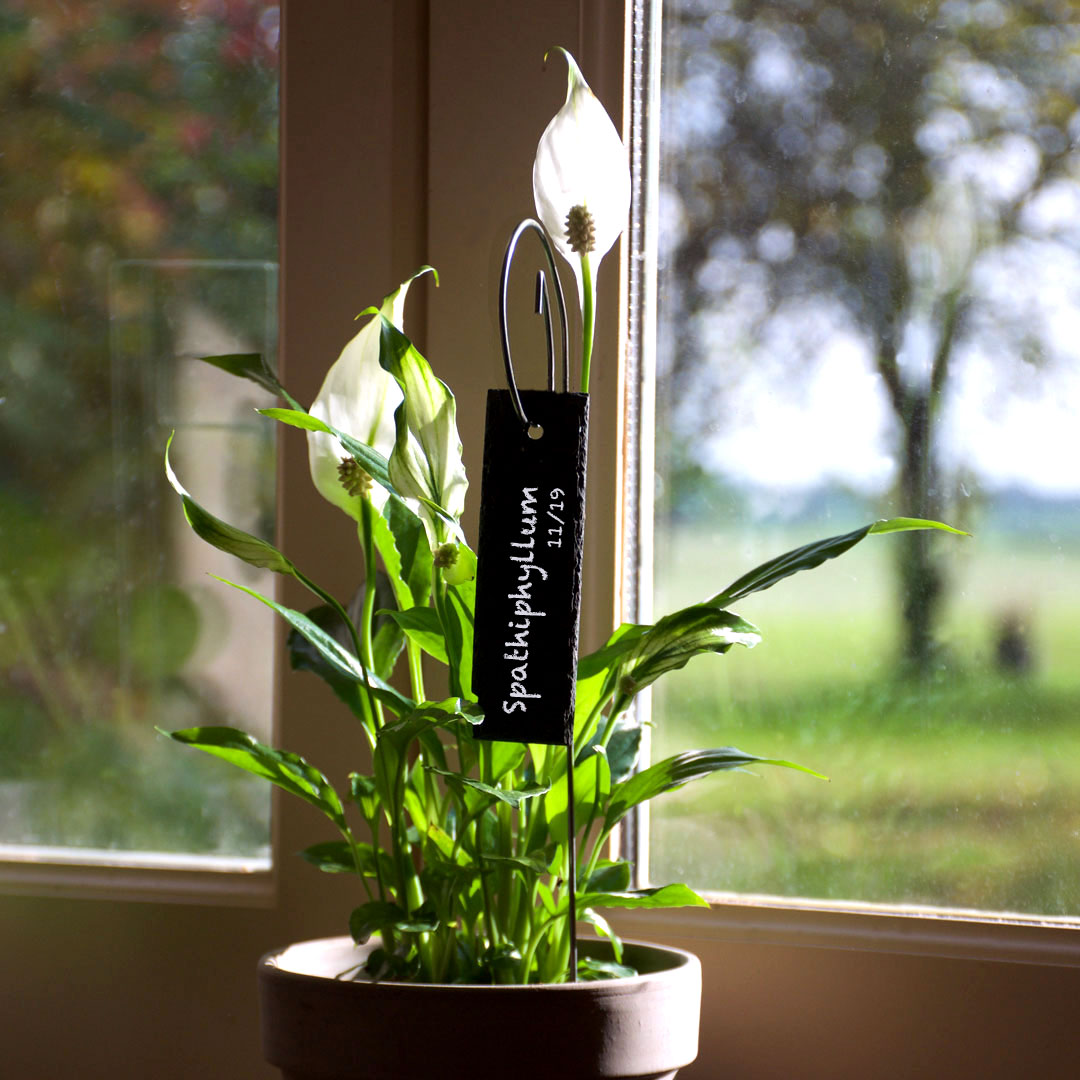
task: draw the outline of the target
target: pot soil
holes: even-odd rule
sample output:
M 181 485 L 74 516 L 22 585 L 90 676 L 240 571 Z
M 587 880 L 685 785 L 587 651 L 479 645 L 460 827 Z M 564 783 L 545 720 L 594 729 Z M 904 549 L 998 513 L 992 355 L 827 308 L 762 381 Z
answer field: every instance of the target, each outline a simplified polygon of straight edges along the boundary
M 298 943 L 262 957 L 258 969 L 263 1051 L 267 1060 L 282 1070 L 283 1080 L 411 1080 L 431 1076 L 446 1080 L 469 1080 L 504 1073 L 518 1080 L 549 1080 L 553 1078 L 667 1080 L 697 1056 L 702 971 L 697 957 L 680 950 L 634 942 L 624 944 L 624 962 L 640 972 L 632 978 L 558 985 L 488 986 L 375 982 L 340 977 L 362 964 L 374 943 L 359 948 L 346 936 Z M 586 939 L 579 944 L 583 954 L 611 959 L 609 944 Z

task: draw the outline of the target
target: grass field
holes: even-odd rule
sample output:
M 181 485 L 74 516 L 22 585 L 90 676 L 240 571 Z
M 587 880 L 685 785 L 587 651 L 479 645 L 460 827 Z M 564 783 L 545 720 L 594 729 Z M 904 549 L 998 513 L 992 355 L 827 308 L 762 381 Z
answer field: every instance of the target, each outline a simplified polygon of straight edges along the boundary
M 691 747 L 734 745 L 751 753 L 797 761 L 831 777 L 827 783 L 786 769 L 763 768 L 759 775 L 723 774 L 657 800 L 652 806 L 650 873 L 655 881 L 686 880 L 698 887 L 819 898 L 928 904 L 1049 915 L 1080 914 L 1080 549 L 942 539 L 949 550 L 950 601 L 940 632 L 945 658 L 933 677 L 916 683 L 897 675 L 898 606 L 892 591 L 892 537 L 872 538 L 844 558 L 735 605 L 740 614 L 758 624 L 766 639 L 757 649 L 701 658 L 656 686 L 653 701 L 653 759 Z M 660 536 L 657 613 L 708 595 L 757 562 L 819 534 L 778 533 L 757 540 L 685 530 Z M 1033 668 L 1026 676 L 1005 675 L 993 663 L 997 627 L 1010 612 L 1027 625 Z

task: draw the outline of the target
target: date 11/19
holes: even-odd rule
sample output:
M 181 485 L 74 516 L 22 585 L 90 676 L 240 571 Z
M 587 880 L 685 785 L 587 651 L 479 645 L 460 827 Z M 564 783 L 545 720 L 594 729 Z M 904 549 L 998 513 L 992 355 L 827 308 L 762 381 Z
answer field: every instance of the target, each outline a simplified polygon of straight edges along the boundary
M 565 491 L 560 488 L 555 488 L 550 491 L 548 505 L 546 513 L 548 519 L 555 524 L 549 524 L 546 530 L 547 534 L 547 546 L 558 548 L 562 546 L 564 523 L 563 519 L 559 516 L 564 510 Z

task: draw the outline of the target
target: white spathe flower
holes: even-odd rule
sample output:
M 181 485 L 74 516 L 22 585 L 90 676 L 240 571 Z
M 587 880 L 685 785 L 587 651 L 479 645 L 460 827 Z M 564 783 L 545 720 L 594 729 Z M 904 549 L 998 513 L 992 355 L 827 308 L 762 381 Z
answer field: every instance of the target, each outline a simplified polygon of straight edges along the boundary
M 386 316 L 401 330 L 404 303 L 409 281 L 385 298 L 381 307 L 345 347 L 328 372 L 321 388 L 309 411 L 312 416 L 372 447 L 384 457 L 389 458 L 395 443 L 395 410 L 404 398 L 396 379 L 380 365 L 381 317 Z M 359 522 L 363 496 L 348 493 L 339 474 L 339 465 L 352 459 L 336 437 L 322 432 L 308 431 L 309 466 L 313 482 L 322 496 Z M 387 498 L 387 492 L 377 483 L 372 483 L 369 496 L 376 509 L 380 509 Z
M 593 248 L 588 256 L 594 270 L 626 226 L 630 201 L 630 175 L 627 153 L 620 137 L 603 106 L 590 89 L 572 55 L 560 47 L 568 62 L 568 91 L 565 103 L 548 125 L 539 142 L 533 168 L 534 199 L 538 216 L 560 252 L 571 263 L 581 288 L 580 257 L 572 250 L 567 233 L 567 218 L 572 208 L 584 207 L 592 221 L 594 232 Z

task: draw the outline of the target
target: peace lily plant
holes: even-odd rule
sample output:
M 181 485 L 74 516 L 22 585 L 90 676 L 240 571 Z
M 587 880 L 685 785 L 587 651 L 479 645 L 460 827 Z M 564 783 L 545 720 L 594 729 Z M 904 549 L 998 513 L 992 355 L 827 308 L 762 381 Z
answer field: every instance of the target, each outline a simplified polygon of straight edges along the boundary
M 685 883 L 633 889 L 631 863 L 610 855 L 611 835 L 636 805 L 719 771 L 765 765 L 800 766 L 726 747 L 689 750 L 635 772 L 642 735 L 633 700 L 644 688 L 697 656 L 758 644 L 759 630 L 729 609 L 733 603 L 843 553 L 871 534 L 948 526 L 912 519 L 882 521 L 787 552 L 700 601 L 648 625 L 622 624 L 601 649 L 579 658 L 570 786 L 568 748 L 476 740 L 483 718 L 471 691 L 476 560 L 460 528 L 467 486 L 452 394 L 403 331 L 403 310 L 411 279 L 361 315 L 366 321 L 331 368 L 310 410 L 301 407 L 258 356 L 212 357 L 208 361 L 271 390 L 289 406 L 262 410 L 267 417 L 307 430 L 312 480 L 322 495 L 356 522 L 364 572 L 357 600 L 347 608 L 273 546 L 214 517 L 186 492 L 166 459 L 166 471 L 194 531 L 210 543 L 250 564 L 293 577 L 314 594 L 316 607 L 301 613 L 233 582 L 288 622 L 291 666 L 321 676 L 353 715 L 371 761 L 339 790 L 315 764 L 229 727 L 203 727 L 171 732 L 171 738 L 262 777 L 313 806 L 327 820 L 327 835 L 301 853 L 319 871 L 356 876 L 359 901 L 348 921 L 355 942 L 381 937 L 364 966 L 368 976 L 426 982 L 525 983 L 626 976 L 620 943 L 601 913 L 608 909 L 705 905 Z M 584 325 L 580 388 L 588 390 L 594 271 L 625 225 L 629 194 L 628 160 L 618 135 L 568 52 L 568 97 L 539 142 L 533 176 L 537 213 L 577 277 Z M 570 972 L 568 791 L 574 790 L 577 918 L 611 941 L 610 961 L 583 956 Z M 431 694 L 424 659 L 446 666 L 445 687 Z

